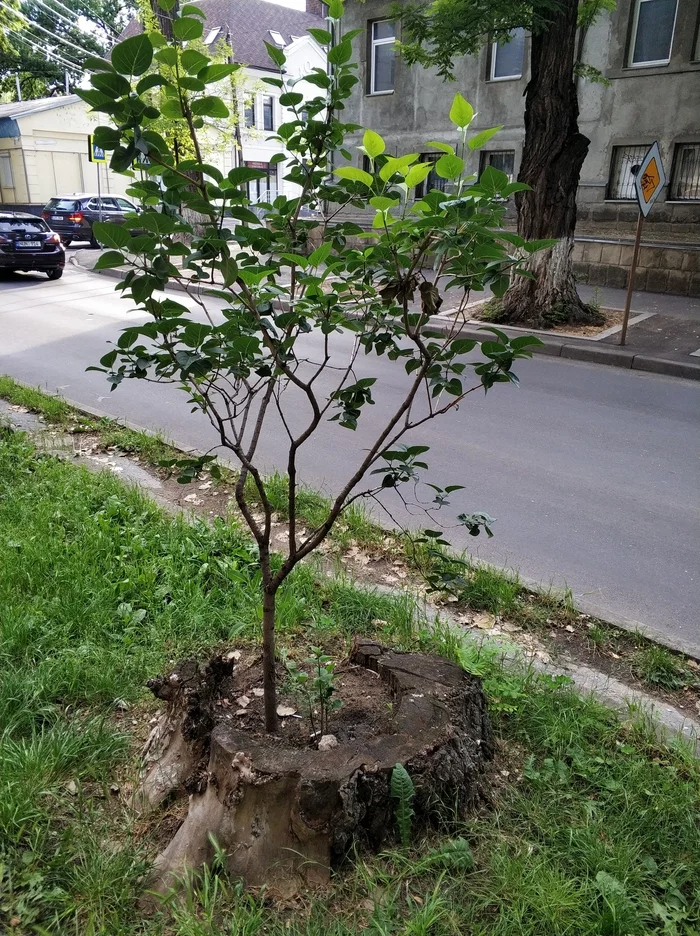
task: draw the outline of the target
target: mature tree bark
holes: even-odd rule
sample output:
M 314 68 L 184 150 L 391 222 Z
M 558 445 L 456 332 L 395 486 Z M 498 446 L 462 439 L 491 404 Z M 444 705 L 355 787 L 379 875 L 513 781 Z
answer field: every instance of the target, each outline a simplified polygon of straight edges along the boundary
M 534 279 L 518 277 L 504 297 L 502 321 L 515 322 L 536 327 L 549 327 L 563 321 L 578 323 L 600 320 L 600 314 L 582 302 L 577 293 L 572 261 L 576 212 L 576 194 L 581 170 L 590 142 L 578 129 L 579 108 L 574 75 L 575 51 L 579 0 L 561 0 L 560 6 L 547 27 L 531 36 L 531 76 L 526 90 L 525 137 L 519 181 L 529 184 L 532 190 L 516 194 L 518 213 L 518 233 L 528 240 L 557 238 L 557 245 L 533 254 L 530 266 Z

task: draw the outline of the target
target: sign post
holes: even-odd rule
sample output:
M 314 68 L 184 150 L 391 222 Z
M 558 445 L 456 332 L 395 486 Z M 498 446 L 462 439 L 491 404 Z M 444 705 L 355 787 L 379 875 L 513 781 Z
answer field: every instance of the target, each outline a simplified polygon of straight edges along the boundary
M 619 345 L 625 345 L 630 313 L 632 295 L 639 253 L 643 222 L 662 190 L 666 182 L 666 178 L 657 141 L 647 152 L 642 162 L 637 168 L 635 174 L 635 187 L 639 206 L 639 210 L 631 265 L 629 275 L 621 335 Z
M 101 182 L 100 164 L 106 162 L 106 155 L 105 150 L 94 143 L 93 135 L 88 135 L 88 161 L 96 164 L 97 174 L 98 215 L 98 220 L 102 222 Z

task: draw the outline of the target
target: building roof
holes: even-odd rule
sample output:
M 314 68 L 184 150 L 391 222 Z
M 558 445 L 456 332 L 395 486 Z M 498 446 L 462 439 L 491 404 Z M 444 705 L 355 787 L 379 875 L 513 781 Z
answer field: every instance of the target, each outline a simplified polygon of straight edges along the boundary
M 69 95 L 57 96 L 24 101 L 14 102 L 6 104 L 0 104 L 0 118 L 14 119 L 21 118 L 36 113 L 63 106 L 68 106 L 81 101 L 78 95 Z
M 280 33 L 288 46 L 297 37 L 304 36 L 310 26 L 324 28 L 326 19 L 317 14 L 293 9 L 267 0 L 202 0 L 197 4 L 206 15 L 204 37 L 210 31 L 219 27 L 223 32 L 218 38 L 225 39 L 229 30 L 235 61 L 247 66 L 270 71 L 277 70 L 269 58 L 264 42 L 276 45 L 269 30 Z M 141 24 L 133 19 L 120 38 L 127 38 L 141 31 Z

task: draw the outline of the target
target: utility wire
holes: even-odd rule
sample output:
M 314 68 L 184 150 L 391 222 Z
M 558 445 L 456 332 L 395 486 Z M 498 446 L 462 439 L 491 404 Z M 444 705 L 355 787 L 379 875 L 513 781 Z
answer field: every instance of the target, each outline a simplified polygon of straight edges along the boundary
M 67 13 L 71 14 L 70 18 L 65 16 L 57 10 L 50 6 L 42 0 L 30 0 L 30 2 L 38 4 L 46 10 L 65 22 L 72 28 L 75 28 L 76 22 L 76 14 L 74 11 L 70 11 L 64 4 L 59 2 L 59 0 L 52 0 L 52 2 L 64 9 Z M 103 31 L 112 33 L 114 36 L 114 32 L 109 26 Z
M 66 11 L 74 20 L 77 12 L 72 10 L 59 0 L 52 0 L 52 2 Z M 119 35 L 119 31 L 112 27 L 107 24 L 104 24 L 105 28 L 105 32 L 109 32 L 115 38 Z M 89 15 L 84 18 L 89 19 Z
M 33 41 L 22 34 L 11 28 L 6 27 L 7 31 L 15 35 L 18 39 L 31 47 L 36 52 L 45 56 L 47 55 L 46 50 L 37 45 L 38 39 Z M 84 68 L 80 65 L 64 58 L 54 51 L 50 54 L 58 63 L 63 65 L 73 71 L 83 72 Z
M 40 30 L 56 40 L 76 50 L 87 57 L 96 54 L 87 50 L 66 39 L 61 37 L 24 16 L 21 12 L 11 7 L 2 0 L 0 0 L 0 6 L 19 17 L 30 26 Z

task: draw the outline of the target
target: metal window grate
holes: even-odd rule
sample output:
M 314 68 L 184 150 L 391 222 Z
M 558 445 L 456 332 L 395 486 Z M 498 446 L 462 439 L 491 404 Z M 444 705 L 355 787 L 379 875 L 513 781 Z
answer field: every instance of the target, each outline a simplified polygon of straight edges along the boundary
M 670 194 L 670 200 L 700 200 L 700 143 L 678 144 L 675 150 L 671 179 Z
M 648 149 L 648 144 L 632 146 L 617 146 L 613 148 L 610 176 L 608 185 L 607 198 L 618 200 L 636 200 L 635 177 L 636 171 L 641 164 Z
M 494 151 L 482 151 L 480 161 L 480 175 L 487 166 L 491 166 L 495 169 L 502 171 L 508 176 L 509 182 L 513 181 L 514 174 L 515 152 L 511 150 Z

